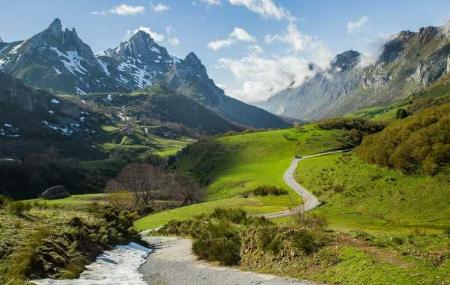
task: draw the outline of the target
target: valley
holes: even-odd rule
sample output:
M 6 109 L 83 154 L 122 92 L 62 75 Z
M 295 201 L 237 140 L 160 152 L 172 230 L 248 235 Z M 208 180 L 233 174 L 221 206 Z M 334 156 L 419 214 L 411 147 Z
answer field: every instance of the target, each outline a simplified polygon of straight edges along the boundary
M 43 30 L 17 34 L 24 40 L 0 41 L 0 285 L 51 284 L 322 284 L 411 284 L 450 285 L 450 24 L 400 31 L 385 37 L 376 56 L 353 50 L 344 51 L 331 58 L 318 38 L 296 31 L 298 19 L 272 1 L 194 1 L 192 10 L 207 4 L 209 9 L 244 7 L 266 20 L 288 21 L 287 34 L 251 35 L 238 26 L 227 36 L 206 44 L 201 59 L 191 50 L 204 35 L 194 33 L 181 45 L 170 24 L 161 35 L 144 26 L 126 31 L 126 37 L 108 49 L 96 39 L 110 36 L 83 28 L 93 47 L 82 40 L 75 28 L 65 28 L 58 17 Z M 124 18 L 139 20 L 148 12 L 145 7 L 122 4 L 107 10 L 90 11 L 90 16 L 106 22 L 115 16 L 118 24 Z M 283 56 L 281 47 L 270 57 L 262 58 L 270 44 L 296 44 L 294 54 Z M 249 53 L 239 63 L 229 58 L 223 49 L 243 48 Z M 173 12 L 168 5 L 151 3 L 152 16 Z M 347 37 L 362 36 L 351 31 L 370 20 L 363 17 L 360 23 L 347 23 Z M 304 51 L 327 58 L 326 66 L 314 57 L 301 57 Z M 259 92 L 263 99 L 250 105 L 251 92 Z M 219 81 L 233 74 L 237 81 L 228 86 Z M 211 66 L 212 53 L 225 53 Z M 208 17 L 188 16 L 192 23 Z

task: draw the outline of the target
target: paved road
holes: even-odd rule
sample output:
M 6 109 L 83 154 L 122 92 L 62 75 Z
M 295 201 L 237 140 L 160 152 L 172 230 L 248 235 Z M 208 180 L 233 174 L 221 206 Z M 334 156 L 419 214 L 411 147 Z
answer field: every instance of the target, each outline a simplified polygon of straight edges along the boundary
M 150 285 L 245 285 L 254 285 L 258 284 L 265 285 L 312 285 L 313 283 L 306 281 L 302 281 L 263 274 L 259 274 L 251 272 L 245 272 L 232 268 L 226 267 L 212 266 L 196 259 L 192 252 L 192 242 L 187 239 L 168 237 L 153 237 L 147 236 L 143 238 L 154 246 L 154 251 L 149 256 L 146 261 L 139 270 L 144 277 L 144 280 Z
M 337 151 L 333 151 L 321 153 L 313 155 L 309 155 L 298 159 L 297 158 L 292 161 L 291 164 L 284 174 L 283 178 L 286 184 L 302 197 L 303 202 L 296 210 L 304 211 L 304 212 L 312 210 L 316 208 L 322 204 L 314 195 L 309 192 L 295 180 L 294 176 L 299 162 L 306 159 L 332 154 L 344 152 L 346 150 L 339 150 Z M 266 214 L 263 216 L 269 219 L 284 217 L 289 216 L 293 214 L 293 210 L 287 210 L 282 212 Z

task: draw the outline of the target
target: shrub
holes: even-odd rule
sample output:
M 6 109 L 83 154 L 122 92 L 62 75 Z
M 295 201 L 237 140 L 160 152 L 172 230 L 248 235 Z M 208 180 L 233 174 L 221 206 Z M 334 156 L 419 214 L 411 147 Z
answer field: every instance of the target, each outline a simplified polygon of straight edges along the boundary
M 286 195 L 289 193 L 284 189 L 283 189 L 273 186 L 260 186 L 258 187 L 252 191 L 253 195 L 258 196 L 266 196 L 270 195 L 277 196 Z
M 292 239 L 293 239 L 293 243 L 295 247 L 301 250 L 307 254 L 310 254 L 316 251 L 320 248 L 320 244 L 318 240 L 314 235 L 314 234 L 310 232 L 305 230 L 300 230 L 302 231 L 295 232 Z
M 199 236 L 195 238 L 193 245 L 193 251 L 201 258 L 210 261 L 218 261 L 224 265 L 237 265 L 240 260 L 240 252 L 241 242 L 239 234 L 228 225 L 225 223 L 217 223 L 209 222 Z
M 32 207 L 30 203 L 28 203 L 20 201 L 16 201 L 8 204 L 8 209 L 10 212 L 11 213 L 18 216 L 23 215 L 24 212 L 29 211 Z
M 333 129 L 343 129 L 348 131 L 344 136 L 342 140 L 342 148 L 352 148 L 362 143 L 363 137 L 367 135 L 376 133 L 381 131 L 385 126 L 384 124 L 363 119 L 357 118 L 335 118 L 329 119 L 323 121 L 318 124 L 319 128 L 328 130 Z

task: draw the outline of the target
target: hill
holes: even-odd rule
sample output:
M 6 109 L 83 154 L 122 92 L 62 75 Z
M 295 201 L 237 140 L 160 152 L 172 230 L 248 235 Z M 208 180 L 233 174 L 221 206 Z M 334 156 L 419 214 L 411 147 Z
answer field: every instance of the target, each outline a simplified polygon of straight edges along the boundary
M 141 230 L 163 225 L 172 219 L 186 219 L 202 213 L 209 213 L 218 207 L 242 208 L 252 213 L 269 213 L 288 209 L 299 204 L 299 196 L 285 185 L 282 178 L 283 174 L 296 154 L 312 154 L 339 148 L 344 131 L 336 130 L 326 131 L 311 125 L 301 129 L 291 129 L 274 131 L 256 132 L 219 137 L 214 139 L 199 142 L 189 146 L 180 153 L 173 167 L 196 178 L 205 187 L 204 202 L 197 204 L 151 215 L 143 218 L 136 223 L 136 227 Z M 273 196 L 260 196 L 252 194 L 259 187 L 274 187 L 288 190 L 288 195 Z

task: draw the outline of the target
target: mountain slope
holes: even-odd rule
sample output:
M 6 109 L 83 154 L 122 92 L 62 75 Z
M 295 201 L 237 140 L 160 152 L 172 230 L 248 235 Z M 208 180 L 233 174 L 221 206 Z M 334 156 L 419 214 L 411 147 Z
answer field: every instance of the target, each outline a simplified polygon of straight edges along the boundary
M 445 28 L 441 27 L 427 27 L 415 32 L 405 31 L 398 34 L 385 43 L 382 53 L 374 64 L 365 66 L 362 55 L 354 51 L 347 51 L 336 56 L 329 69 L 319 72 L 312 78 L 296 88 L 287 89 L 256 105 L 277 114 L 295 118 L 308 120 L 345 114 L 368 106 L 381 105 L 403 99 L 440 78 L 448 72 L 447 67 L 449 62 L 450 44 Z
M 191 53 L 182 60 L 170 55 L 166 49 L 155 42 L 150 35 L 142 31 L 138 31 L 127 41 L 121 43 L 117 48 L 109 49 L 98 55 L 94 55 L 90 47 L 79 38 L 75 30 L 62 29 L 62 25 L 60 19 L 55 19 L 47 29 L 25 41 L 10 43 L 0 43 L 0 70 L 8 73 L 22 80 L 28 85 L 40 88 L 82 95 L 89 93 L 112 92 L 129 92 L 161 82 L 172 89 L 178 94 L 189 97 L 221 116 L 227 120 L 246 127 L 267 128 L 277 128 L 289 126 L 282 119 L 263 110 L 228 97 L 209 77 L 204 66 L 195 54 Z
M 128 94 L 92 94 L 90 98 L 97 104 L 109 110 L 113 110 L 112 113 L 126 124 L 157 125 L 167 126 L 180 132 L 184 131 L 195 136 L 199 134 L 207 134 L 211 135 L 225 132 L 242 130 L 242 127 L 236 125 L 223 118 L 207 108 L 188 97 L 177 94 L 163 85 L 155 84 L 153 86 Z

